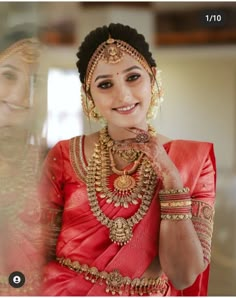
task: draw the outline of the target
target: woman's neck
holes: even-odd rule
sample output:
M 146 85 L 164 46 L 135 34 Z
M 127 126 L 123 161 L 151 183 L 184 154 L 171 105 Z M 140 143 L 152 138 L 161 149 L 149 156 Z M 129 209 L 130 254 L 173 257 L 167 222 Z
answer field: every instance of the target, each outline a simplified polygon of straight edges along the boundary
M 132 133 L 131 127 L 121 127 L 115 126 L 111 124 L 108 124 L 108 132 L 110 136 L 113 140 L 122 140 L 131 138 L 135 138 L 136 135 L 133 131 Z M 146 123 L 142 124 L 144 125 L 139 125 L 134 128 L 137 128 L 142 129 L 146 131 L 148 130 L 148 124 Z

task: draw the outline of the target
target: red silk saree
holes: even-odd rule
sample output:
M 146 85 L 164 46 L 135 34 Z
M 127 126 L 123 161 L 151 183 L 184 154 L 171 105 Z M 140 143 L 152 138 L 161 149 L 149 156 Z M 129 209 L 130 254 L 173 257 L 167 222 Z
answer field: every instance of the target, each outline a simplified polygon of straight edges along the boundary
M 56 256 L 60 258 L 66 258 L 109 272 L 116 269 L 124 276 L 128 276 L 133 279 L 142 276 L 152 261 L 158 254 L 158 245 L 160 222 L 160 211 L 158 197 L 158 184 L 149 209 L 143 220 L 133 227 L 133 236 L 129 243 L 121 247 L 110 241 L 108 228 L 97 221 L 90 209 L 85 181 L 87 163 L 83 151 L 83 137 L 77 137 L 70 140 L 62 141 L 52 148 L 45 161 L 41 184 L 42 191 L 46 194 L 45 199 L 50 202 L 51 215 L 45 212 L 47 218 L 53 217 L 54 210 L 63 210 L 61 226 L 56 247 Z M 206 203 L 208 207 L 214 205 L 215 187 L 215 162 L 212 144 L 180 140 L 169 142 L 163 146 L 180 171 L 184 184 L 190 188 L 192 197 L 196 202 L 194 206 L 194 215 L 201 216 Z M 45 268 L 45 277 L 42 294 L 56 296 L 111 296 L 105 290 L 106 286 L 86 280 L 83 275 L 61 265 L 56 261 L 50 261 Z M 208 280 L 208 269 L 200 275 L 193 286 L 183 291 L 176 291 L 170 283 L 165 295 L 169 296 L 174 295 L 206 295 Z M 111 204 L 101 201 L 100 206 L 104 213 L 111 218 L 122 217 L 126 218 L 132 215 L 137 209 L 137 205 L 131 205 L 127 209 L 119 207 L 115 209 Z

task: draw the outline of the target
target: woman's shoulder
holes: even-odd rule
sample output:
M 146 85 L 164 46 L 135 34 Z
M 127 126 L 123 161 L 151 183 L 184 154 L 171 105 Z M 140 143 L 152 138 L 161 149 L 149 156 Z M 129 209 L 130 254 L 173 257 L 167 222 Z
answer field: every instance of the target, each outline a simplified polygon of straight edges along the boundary
M 165 145 L 169 145 L 181 147 L 187 147 L 191 146 L 195 147 L 199 147 L 203 146 L 208 147 L 214 145 L 210 142 L 197 140 L 183 139 L 172 139 L 164 135 L 159 134 L 157 135 L 161 143 L 165 146 Z
M 200 159 L 204 159 L 204 155 L 206 157 L 210 155 L 211 155 L 214 160 L 214 144 L 210 142 L 196 140 L 182 139 L 171 139 L 164 136 L 163 135 L 161 139 L 164 147 L 170 156 L 175 157 L 179 159 L 184 158 L 184 160 Z

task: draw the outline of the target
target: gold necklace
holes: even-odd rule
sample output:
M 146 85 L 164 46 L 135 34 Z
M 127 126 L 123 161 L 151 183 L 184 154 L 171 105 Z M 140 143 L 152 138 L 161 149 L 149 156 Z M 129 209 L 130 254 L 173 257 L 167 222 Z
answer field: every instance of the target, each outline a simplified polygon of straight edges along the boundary
M 109 150 L 110 161 L 111 163 L 111 168 L 114 173 L 118 175 L 120 175 L 115 179 L 114 184 L 114 186 L 116 190 L 122 197 L 122 195 L 127 193 L 133 189 L 135 187 L 136 183 L 135 178 L 134 179 L 131 175 L 135 172 L 136 172 L 144 155 L 144 153 L 141 153 L 138 159 L 134 161 L 134 164 L 130 170 L 126 170 L 122 171 L 117 169 L 115 163 L 111 150 L 111 147 Z
M 114 142 L 108 134 L 107 128 L 105 128 L 100 131 L 100 136 L 99 140 L 102 147 L 103 156 L 101 159 L 100 154 L 95 155 L 96 159 L 101 160 L 101 165 L 103 170 L 97 173 L 96 178 L 96 190 L 99 194 L 101 199 L 106 199 L 106 203 L 114 203 L 114 206 L 117 207 L 121 206 L 128 209 L 129 204 L 138 204 L 138 199 L 142 199 L 143 189 L 145 189 L 145 185 L 148 184 L 148 176 L 142 171 L 140 167 L 144 155 L 142 152 L 141 154 L 130 170 L 121 171 L 116 169 L 114 161 L 112 154 Z M 107 177 L 110 175 L 110 170 L 112 170 L 115 174 L 119 175 L 114 181 L 114 189 L 110 189 Z M 137 171 L 137 181 L 130 175 Z
M 112 148 L 113 155 L 114 154 L 118 154 L 121 159 L 128 162 L 133 162 L 138 159 L 141 153 L 142 152 L 131 148 L 127 150 L 114 150 L 114 148 Z M 152 136 L 156 135 L 156 131 L 155 131 L 154 127 L 149 124 L 148 125 L 148 131 L 151 136 Z M 139 141 L 143 141 L 139 139 L 140 135 L 138 138 Z M 142 135 L 141 133 L 141 137 L 142 139 Z
M 131 149 L 127 150 L 111 150 L 115 152 L 113 153 L 117 153 L 119 157 L 123 160 L 128 162 L 132 162 L 138 159 L 141 153 L 141 152 L 134 149 Z
M 88 194 L 88 198 L 91 210 L 98 221 L 109 229 L 109 238 L 115 243 L 122 246 L 129 242 L 133 235 L 133 229 L 134 225 L 140 222 L 146 214 L 150 206 L 157 181 L 157 177 L 152 168 L 150 161 L 145 157 L 143 157 L 138 171 L 140 175 L 137 185 L 137 189 L 140 191 L 140 195 L 142 199 L 138 209 L 131 217 L 127 218 L 119 217 L 112 219 L 106 216 L 100 207 L 98 201 L 98 195 L 102 198 L 104 196 L 112 195 L 106 200 L 111 199 L 114 201 L 113 192 L 109 191 L 103 189 L 107 182 L 110 174 L 109 155 L 109 147 L 112 147 L 112 143 L 110 138 L 103 134 L 105 130 L 103 128 L 99 135 L 102 136 L 97 144 L 95 144 L 95 149 L 92 157 L 89 162 L 87 169 L 87 174 L 86 178 Z M 108 142 L 104 144 L 104 139 Z M 135 195 L 136 196 L 138 194 L 136 190 Z M 141 189 L 139 188 L 141 184 Z

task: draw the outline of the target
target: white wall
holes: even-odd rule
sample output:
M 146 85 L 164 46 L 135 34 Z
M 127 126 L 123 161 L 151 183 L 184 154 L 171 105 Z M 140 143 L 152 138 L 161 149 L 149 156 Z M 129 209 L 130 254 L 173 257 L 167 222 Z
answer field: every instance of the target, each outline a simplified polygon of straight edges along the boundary
M 159 66 L 162 70 L 162 80 L 165 93 L 164 100 L 159 118 L 156 122 L 157 127 L 160 132 L 174 138 L 183 138 L 214 142 L 218 169 L 226 171 L 235 169 L 236 137 L 236 75 L 236 55 L 228 58 L 227 48 L 224 56 L 224 51 L 219 55 L 213 55 L 204 54 L 204 49 L 201 49 L 200 54 L 197 48 L 187 49 L 185 56 L 180 50 L 158 51 L 157 49 L 156 58 Z M 210 51 L 214 53 L 214 46 Z

